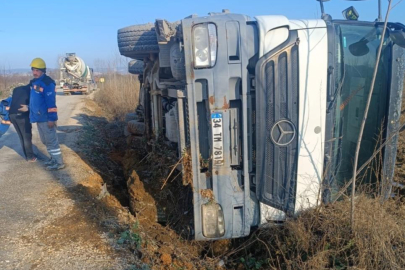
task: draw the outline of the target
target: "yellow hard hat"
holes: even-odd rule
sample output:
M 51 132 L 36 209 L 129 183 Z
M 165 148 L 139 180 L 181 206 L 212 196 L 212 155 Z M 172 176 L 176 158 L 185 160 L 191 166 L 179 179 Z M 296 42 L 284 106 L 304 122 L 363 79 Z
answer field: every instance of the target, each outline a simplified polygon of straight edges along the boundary
M 45 61 L 43 59 L 39 58 L 34 58 L 36 59 L 33 59 L 30 65 L 33 68 L 41 69 L 45 69 L 46 67 Z

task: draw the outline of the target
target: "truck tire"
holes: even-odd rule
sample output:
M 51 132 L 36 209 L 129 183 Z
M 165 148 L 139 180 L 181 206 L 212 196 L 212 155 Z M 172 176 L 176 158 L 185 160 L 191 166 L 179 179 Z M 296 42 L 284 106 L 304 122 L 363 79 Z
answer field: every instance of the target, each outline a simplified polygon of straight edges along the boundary
M 137 114 L 135 113 L 129 113 L 125 115 L 125 122 L 128 123 L 128 122 L 133 120 L 137 120 Z
M 128 122 L 127 127 L 128 131 L 133 135 L 137 136 L 141 136 L 144 135 L 145 131 L 145 123 L 139 122 L 136 120 L 132 120 Z
M 135 59 L 142 60 L 151 53 L 159 53 L 159 48 L 156 34 L 154 24 L 149 23 L 147 24 L 135 25 L 126 27 L 118 30 L 117 38 L 119 50 L 121 55 Z
M 129 62 L 128 67 L 128 72 L 132 74 L 143 74 L 144 64 L 144 62 L 139 60 L 133 60 Z

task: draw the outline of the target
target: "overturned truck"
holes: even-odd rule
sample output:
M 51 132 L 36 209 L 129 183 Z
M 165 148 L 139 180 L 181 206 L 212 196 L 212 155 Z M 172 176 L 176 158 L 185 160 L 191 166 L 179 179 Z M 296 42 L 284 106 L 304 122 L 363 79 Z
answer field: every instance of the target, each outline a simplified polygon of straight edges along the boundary
M 141 100 L 147 136 L 165 136 L 167 140 L 177 143 L 180 156 L 187 148 L 191 153 L 195 240 L 204 240 L 241 237 L 249 234 L 253 228 L 272 221 L 278 222 L 323 202 L 331 202 L 352 177 L 354 153 L 374 70 L 384 23 L 337 20 L 290 20 L 283 16 L 259 16 L 254 19 L 225 11 L 202 17 L 192 16 L 173 23 L 158 19 L 154 24 L 134 25 L 118 30 L 118 44 L 121 54 L 134 59 L 129 64 L 129 72 L 138 74 L 142 83 Z M 377 75 L 359 157 L 359 168 L 371 159 L 376 149 L 382 148 L 378 155 L 379 165 L 373 162 L 360 172 L 363 183 L 384 182 L 384 193 L 389 192 L 395 164 L 404 72 L 404 24 L 388 23 Z

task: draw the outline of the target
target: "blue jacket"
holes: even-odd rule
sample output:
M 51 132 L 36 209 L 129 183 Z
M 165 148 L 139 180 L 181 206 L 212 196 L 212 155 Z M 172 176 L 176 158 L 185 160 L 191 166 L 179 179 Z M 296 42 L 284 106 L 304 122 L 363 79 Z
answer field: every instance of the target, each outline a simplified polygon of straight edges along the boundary
M 55 81 L 45 74 L 42 75 L 42 76 L 36 79 L 30 81 L 31 90 L 30 95 L 30 102 L 29 106 L 30 110 L 30 122 L 32 123 L 39 122 L 58 121 L 56 102 Z
M 11 123 L 10 121 L 8 112 L 10 107 L 11 101 L 12 100 L 11 97 L 8 98 L 0 101 L 0 137 L 5 134 L 8 129 L 9 128 Z

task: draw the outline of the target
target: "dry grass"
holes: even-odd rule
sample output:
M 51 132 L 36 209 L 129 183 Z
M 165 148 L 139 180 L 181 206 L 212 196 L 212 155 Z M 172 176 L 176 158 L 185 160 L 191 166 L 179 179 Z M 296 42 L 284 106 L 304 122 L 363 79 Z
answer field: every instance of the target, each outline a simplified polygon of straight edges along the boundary
M 263 269 L 405 269 L 405 206 L 397 200 L 391 200 L 381 203 L 380 199 L 373 199 L 360 194 L 356 199 L 356 221 L 354 231 L 351 230 L 350 221 L 350 200 L 341 201 L 323 208 L 307 211 L 295 219 L 287 220 L 283 226 L 276 226 L 260 230 L 238 248 L 239 252 L 233 255 L 234 258 L 253 258 L 257 262 L 261 262 Z
M 123 120 L 126 114 L 130 112 L 134 112 L 138 104 L 139 98 L 139 94 L 140 84 L 137 75 L 125 74 L 120 74 L 111 72 L 100 77 L 104 77 L 105 81 L 104 83 L 98 83 L 99 90 L 95 95 L 95 101 L 104 109 L 115 116 L 117 118 Z
M 9 96 L 14 88 L 20 85 L 28 84 L 31 78 L 28 76 L 23 75 L 19 74 L 11 74 L 1 73 L 1 70 L 0 72 L 0 99 L 4 98 Z
M 183 164 L 183 184 L 188 184 L 192 186 L 193 184 L 193 175 L 192 168 L 191 151 L 189 147 L 187 147 L 183 152 L 183 158 L 182 156 Z
M 27 85 L 32 78 L 33 80 L 33 78 L 30 72 L 20 73 L 11 73 L 11 71 L 5 68 L 0 66 L 0 99 L 7 97 L 11 94 L 13 89 L 18 86 L 25 85 Z M 47 75 L 54 79 L 58 79 L 59 75 L 59 73 L 57 69 L 47 69 Z

